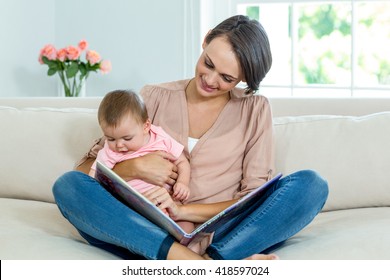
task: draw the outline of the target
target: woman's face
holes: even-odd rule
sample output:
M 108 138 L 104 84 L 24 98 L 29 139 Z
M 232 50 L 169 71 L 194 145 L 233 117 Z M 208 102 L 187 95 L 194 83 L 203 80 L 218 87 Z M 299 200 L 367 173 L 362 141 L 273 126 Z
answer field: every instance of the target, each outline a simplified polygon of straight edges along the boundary
M 228 41 L 222 37 L 216 37 L 209 44 L 203 43 L 203 51 L 197 63 L 196 68 L 195 78 L 197 90 L 200 95 L 204 97 L 216 97 L 225 94 L 235 87 L 239 82 L 243 80 L 243 76 L 241 72 L 240 64 Z

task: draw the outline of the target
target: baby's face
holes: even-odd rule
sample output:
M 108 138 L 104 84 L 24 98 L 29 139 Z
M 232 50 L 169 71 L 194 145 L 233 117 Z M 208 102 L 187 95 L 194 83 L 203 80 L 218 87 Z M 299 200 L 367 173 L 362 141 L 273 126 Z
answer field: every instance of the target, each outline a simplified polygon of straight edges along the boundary
M 131 115 L 123 118 L 120 123 L 116 126 L 108 126 L 102 123 L 101 127 L 104 134 L 106 136 L 109 147 L 112 151 L 120 153 L 128 153 L 135 152 L 147 143 L 149 139 L 149 130 L 150 126 L 147 122 L 143 124 L 136 121 Z

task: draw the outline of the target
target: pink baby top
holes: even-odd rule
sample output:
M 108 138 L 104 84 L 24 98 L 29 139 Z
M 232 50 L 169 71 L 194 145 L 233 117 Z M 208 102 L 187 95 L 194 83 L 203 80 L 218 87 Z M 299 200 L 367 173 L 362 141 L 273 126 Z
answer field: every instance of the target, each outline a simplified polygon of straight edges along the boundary
M 150 134 L 150 139 L 148 143 L 137 151 L 130 153 L 120 153 L 113 151 L 109 148 L 106 139 L 104 146 L 98 153 L 96 159 L 103 163 L 108 167 L 112 169 L 116 163 L 129 159 L 139 157 L 155 151 L 164 151 L 172 154 L 172 155 L 178 159 L 183 150 L 183 145 L 179 143 L 171 137 L 159 126 L 151 125 Z M 128 182 L 130 185 L 142 193 L 155 186 L 141 180 L 136 179 Z M 91 168 L 94 170 L 96 169 L 96 160 Z

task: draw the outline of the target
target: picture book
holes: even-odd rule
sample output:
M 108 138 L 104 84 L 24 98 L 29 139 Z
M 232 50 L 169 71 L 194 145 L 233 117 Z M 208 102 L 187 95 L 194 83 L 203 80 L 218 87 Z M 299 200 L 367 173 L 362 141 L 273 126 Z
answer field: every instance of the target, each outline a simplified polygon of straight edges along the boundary
M 118 199 L 160 227 L 164 229 L 177 239 L 181 244 L 186 245 L 197 241 L 201 238 L 214 232 L 217 228 L 244 211 L 258 207 L 261 202 L 261 196 L 281 178 L 282 174 L 278 174 L 261 186 L 249 193 L 233 204 L 202 224 L 196 227 L 194 231 L 190 233 L 185 232 L 179 225 L 160 209 L 131 186 L 113 171 L 107 167 L 102 162 L 97 161 L 95 177 L 105 189 Z

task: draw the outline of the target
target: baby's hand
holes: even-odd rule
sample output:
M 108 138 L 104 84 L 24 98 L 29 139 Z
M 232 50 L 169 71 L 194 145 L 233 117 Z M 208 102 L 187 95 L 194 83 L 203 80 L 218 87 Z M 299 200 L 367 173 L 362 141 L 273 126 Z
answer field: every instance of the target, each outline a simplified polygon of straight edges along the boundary
M 174 185 L 173 189 L 174 191 L 172 197 L 172 198 L 177 201 L 184 201 L 188 199 L 190 194 L 190 191 L 188 186 L 182 183 L 178 182 Z

